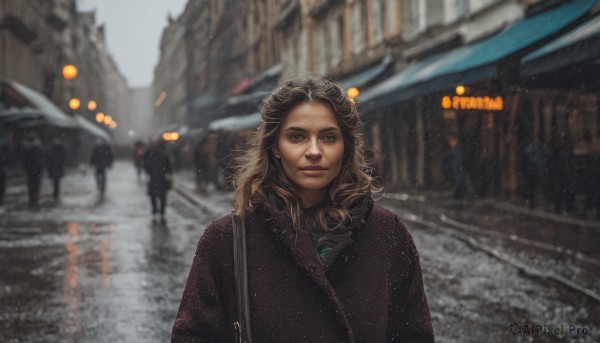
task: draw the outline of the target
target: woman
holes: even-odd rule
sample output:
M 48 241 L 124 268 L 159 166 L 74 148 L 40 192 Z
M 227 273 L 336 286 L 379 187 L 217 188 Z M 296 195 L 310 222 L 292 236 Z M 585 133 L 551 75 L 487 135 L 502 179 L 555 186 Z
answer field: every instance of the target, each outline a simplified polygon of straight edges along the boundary
M 312 77 L 303 80 L 290 80 L 266 98 L 261 110 L 262 120 L 256 141 L 234 179 L 236 194 L 234 204 L 236 213 L 246 222 L 252 335 L 254 342 L 433 342 L 433 334 L 417 252 L 411 237 L 396 215 L 373 204 L 371 194 L 379 190 L 370 175 L 363 155 L 363 140 L 360 133 L 361 124 L 355 105 L 344 96 L 343 90 L 328 79 Z M 173 329 L 172 342 L 230 342 L 234 341 L 235 291 L 233 284 L 232 215 L 214 220 L 200 239 Z

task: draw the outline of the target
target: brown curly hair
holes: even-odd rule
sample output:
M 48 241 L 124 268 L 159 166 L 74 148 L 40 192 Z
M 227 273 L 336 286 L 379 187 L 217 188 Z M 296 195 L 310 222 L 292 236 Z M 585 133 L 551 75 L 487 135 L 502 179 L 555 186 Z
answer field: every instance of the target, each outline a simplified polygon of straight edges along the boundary
M 319 76 L 310 76 L 303 79 L 293 79 L 285 82 L 265 99 L 261 108 L 262 122 L 248 150 L 241 155 L 233 183 L 236 192 L 234 202 L 235 212 L 243 218 L 252 196 L 257 192 L 262 194 L 264 187 L 269 187 L 284 203 L 293 221 L 294 229 L 300 229 L 300 216 L 302 201 L 295 185 L 286 175 L 279 159 L 275 158 L 273 150 L 278 140 L 281 125 L 289 112 L 298 105 L 307 102 L 319 102 L 330 107 L 341 129 L 344 142 L 344 154 L 340 174 L 329 186 L 327 203 L 316 211 L 316 222 L 326 234 L 319 240 L 318 245 L 324 244 L 331 238 L 329 234 L 337 229 L 350 219 L 348 209 L 355 200 L 363 196 L 381 192 L 380 180 L 371 176 L 372 169 L 364 157 L 364 141 L 361 131 L 363 126 L 355 104 L 345 96 L 343 89 L 328 78 Z

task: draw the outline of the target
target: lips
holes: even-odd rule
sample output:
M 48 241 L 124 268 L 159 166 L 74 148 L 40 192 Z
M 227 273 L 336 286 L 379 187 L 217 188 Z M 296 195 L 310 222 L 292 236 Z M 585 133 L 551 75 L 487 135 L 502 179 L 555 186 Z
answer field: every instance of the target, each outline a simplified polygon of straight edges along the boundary
M 300 168 L 300 170 L 316 170 L 314 171 L 323 170 L 327 169 L 321 166 L 307 166 L 305 167 Z

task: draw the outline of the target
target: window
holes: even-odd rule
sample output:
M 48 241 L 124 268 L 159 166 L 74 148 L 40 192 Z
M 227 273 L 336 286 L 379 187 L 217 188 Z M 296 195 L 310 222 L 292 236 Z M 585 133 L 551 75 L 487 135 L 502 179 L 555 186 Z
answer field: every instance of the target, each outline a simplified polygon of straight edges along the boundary
M 372 12 L 372 23 L 374 43 L 378 44 L 382 42 L 384 37 L 384 26 L 385 0 L 371 0 Z

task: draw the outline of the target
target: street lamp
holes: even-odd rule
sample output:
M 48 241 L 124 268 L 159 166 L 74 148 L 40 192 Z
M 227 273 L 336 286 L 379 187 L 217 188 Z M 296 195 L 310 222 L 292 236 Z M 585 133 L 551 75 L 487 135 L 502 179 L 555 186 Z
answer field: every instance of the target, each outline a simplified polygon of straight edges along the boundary
M 102 123 L 104 121 L 105 115 L 103 112 L 98 112 L 96 115 L 96 120 L 98 123 Z
M 112 117 L 110 115 L 106 115 L 104 118 L 104 124 L 109 125 L 112 121 Z
M 74 65 L 68 64 L 63 67 L 62 72 L 63 76 L 66 80 L 70 80 L 74 79 L 77 75 L 78 74 L 78 70 Z
M 97 105 L 96 101 L 92 100 L 89 100 L 88 103 L 88 110 L 92 111 L 96 110 L 97 106 Z
M 116 121 L 111 121 L 109 125 L 110 128 L 112 129 L 116 129 L 118 125 Z
M 69 108 L 74 111 L 79 109 L 81 104 L 80 100 L 77 98 L 71 98 L 69 102 Z

